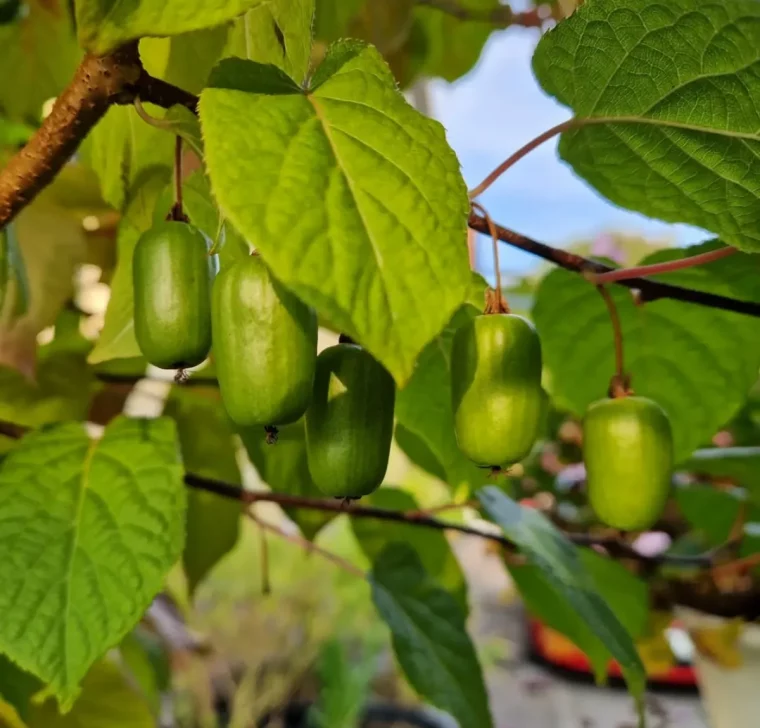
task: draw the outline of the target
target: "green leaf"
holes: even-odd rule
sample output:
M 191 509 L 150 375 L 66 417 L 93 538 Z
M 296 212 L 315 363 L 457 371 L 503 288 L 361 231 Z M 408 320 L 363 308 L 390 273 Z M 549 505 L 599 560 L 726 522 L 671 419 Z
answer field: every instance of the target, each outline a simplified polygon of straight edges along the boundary
M 216 389 L 205 393 L 173 386 L 164 413 L 176 421 L 185 470 L 201 476 L 242 486 L 241 476 L 237 463 L 234 435 Z M 198 585 L 218 562 L 235 546 L 239 535 L 241 511 L 239 502 L 192 488 L 188 494 L 187 533 L 183 561 L 190 594 L 194 593 Z
M 118 237 L 118 263 L 111 282 L 111 294 L 105 316 L 104 325 L 96 344 L 87 360 L 93 365 L 115 359 L 124 359 L 143 356 L 135 339 L 133 315 L 134 309 L 132 264 L 134 248 L 142 232 L 150 227 L 153 216 L 154 203 L 167 182 L 167 172 L 160 168 L 148 171 L 129 204 L 119 224 Z
M 540 513 L 519 505 L 493 485 L 479 490 L 478 497 L 487 514 L 501 527 L 506 535 L 540 572 L 541 579 L 537 584 L 543 595 L 555 594 L 554 604 L 563 603 L 567 618 L 560 629 L 585 648 L 591 634 L 617 660 L 620 665 L 631 693 L 640 705 L 646 681 L 645 671 L 634 646 L 631 636 L 614 612 L 602 597 L 578 550 Z M 598 676 L 605 673 L 605 660 L 602 652 L 596 648 L 591 654 Z M 537 604 L 534 598 L 530 605 Z
M 155 728 L 156 722 L 149 705 L 116 664 L 106 659 L 95 664 L 83 680 L 81 694 L 70 712 L 64 715 L 60 714 L 53 700 L 49 700 L 40 706 L 35 706 L 28 724 L 30 728 L 100 728 L 104 726 L 111 728 Z
M 349 23 L 359 12 L 362 7 L 366 4 L 367 0 L 316 0 L 316 12 L 314 22 L 314 36 L 321 41 L 332 42 L 346 36 Z
M 625 346 L 625 360 L 636 394 L 654 399 L 667 411 L 673 426 L 676 461 L 681 461 L 714 435 L 738 410 L 756 379 L 760 362 L 760 321 L 747 316 L 664 299 L 637 306 L 628 290 L 613 285 L 609 289 L 619 311 Z M 536 295 L 532 314 L 542 340 L 544 363 L 552 396 L 562 406 L 581 416 L 590 403 L 605 396 L 614 368 L 614 348 L 610 321 L 604 302 L 593 286 L 579 276 L 557 269 L 542 280 Z M 751 300 L 760 300 L 756 282 L 760 272 L 760 257 L 738 254 L 723 260 L 661 276 L 657 279 L 690 288 Z M 712 243 L 679 250 L 662 251 L 646 258 L 644 264 L 684 258 L 715 248 Z
M 90 400 L 96 385 L 92 372 L 87 366 L 84 353 L 56 350 L 48 346 L 40 351 L 35 380 L 31 381 L 23 374 L 14 369 L 0 366 L 0 419 L 31 427 L 69 420 L 82 420 L 86 418 Z
M 29 712 L 32 696 L 41 690 L 44 686 L 37 678 L 22 670 L 4 655 L 0 655 L 0 699 L 13 706 L 19 718 L 25 721 Z M 0 725 L 5 726 L 3 715 L 0 711 Z
M 578 549 L 583 566 L 589 574 L 597 591 L 607 605 L 634 640 L 644 636 L 649 620 L 649 591 L 646 583 L 618 562 L 610 558 L 601 555 L 590 549 Z
M 716 477 L 733 479 L 740 485 L 760 494 L 760 447 L 734 447 L 730 448 L 709 448 L 698 450 L 687 460 L 683 464 L 682 469 L 696 474 Z
M 676 489 L 675 493 L 676 499 L 681 511 L 689 523 L 704 536 L 708 545 L 717 546 L 725 543 L 738 517 L 742 502 L 737 493 L 728 491 L 720 491 L 710 486 L 694 484 Z
M 150 0 L 79 0 L 76 4 L 76 18 L 80 44 L 88 51 L 98 54 L 104 54 L 129 41 L 144 37 L 157 37 L 172 36 L 220 25 L 267 1 L 263 0 L 165 0 L 161 3 Z
M 312 33 L 312 26 L 314 15 L 314 0 L 271 0 L 250 10 L 246 15 L 235 22 L 225 55 L 233 55 L 265 64 L 271 64 L 281 69 L 299 84 L 303 83 L 308 73 L 311 55 Z
M 414 12 L 424 31 L 424 61 L 421 71 L 428 77 L 440 76 L 448 81 L 454 81 L 469 72 L 478 60 L 488 38 L 498 27 L 494 22 L 488 21 L 461 19 L 438 8 L 421 6 L 415 8 Z M 497 0 L 459 0 L 457 6 L 476 15 L 485 16 L 488 11 L 503 9 L 503 5 Z
M 446 143 L 442 127 L 413 110 L 398 91 L 389 70 L 376 51 L 355 41 L 334 44 L 305 92 L 275 68 L 235 59 L 224 60 L 212 75 L 211 86 L 201 94 L 200 111 L 212 188 L 223 212 L 263 256 L 277 277 L 333 324 L 363 344 L 403 384 L 410 378 L 417 355 L 441 330 L 465 298 L 470 280 L 465 239 L 468 200 L 456 157 Z M 256 126 L 240 125 L 240 119 L 256 117 Z
M 126 636 L 119 646 L 119 653 L 125 669 L 129 676 L 139 687 L 142 695 L 148 703 L 154 716 L 159 716 L 161 708 L 161 693 L 169 689 L 171 677 L 170 657 L 167 653 L 167 647 L 155 633 L 146 628 L 142 624 L 138 624 L 136 628 Z
M 279 427 L 278 441 L 276 445 L 268 445 L 263 428 L 246 428 L 239 433 L 250 459 L 262 480 L 275 492 L 307 497 L 324 497 L 313 482 L 308 467 L 306 451 L 305 429 L 302 419 L 296 423 Z M 319 531 L 334 518 L 334 514 L 311 511 L 307 509 L 285 509 L 288 515 L 298 526 L 307 539 L 313 540 Z
M 760 251 L 760 185 L 756 184 L 760 168 L 760 112 L 755 102 L 760 94 L 760 4 L 751 0 L 734 0 L 728 4 L 673 0 L 665 4 L 657 0 L 590 0 L 543 38 L 534 54 L 534 70 L 543 88 L 587 122 L 561 136 L 560 156 L 613 203 L 670 222 L 685 222 L 714 232 L 729 244 L 748 251 Z
M 351 525 L 355 536 L 368 559 L 374 563 L 389 544 L 396 543 L 406 544 L 413 549 L 428 575 L 436 581 L 437 585 L 445 589 L 454 596 L 464 614 L 468 614 L 467 586 L 460 566 L 443 532 L 420 528 L 412 524 L 397 523 L 367 519 L 351 519 Z M 370 506 L 399 511 L 413 512 L 419 510 L 419 506 L 411 494 L 398 489 L 383 487 L 364 500 Z
M 208 28 L 167 38 L 144 38 L 140 43 L 140 58 L 147 71 L 153 76 L 160 78 L 193 94 L 198 94 L 205 86 L 211 71 L 222 55 L 229 33 L 229 25 Z
M 91 441 L 81 423 L 64 424 L 26 435 L 0 466 L 0 581 L 4 584 L 0 594 L 0 649 L 22 668 L 45 681 L 65 709 L 71 706 L 88 668 L 133 627 L 161 587 L 164 577 L 181 553 L 184 534 L 185 492 L 174 427 L 170 420 L 132 420 L 120 418 L 109 424 L 101 440 Z
M 163 168 L 166 180 L 170 176 L 173 165 L 175 147 L 173 137 L 164 130 L 151 125 L 139 117 L 136 110 L 130 106 L 112 106 L 104 117 L 87 138 L 82 148 L 83 158 L 95 171 L 100 181 L 103 198 L 116 209 L 121 211 L 144 183 L 145 178 L 153 175 L 155 167 Z M 160 118 L 164 112 L 157 107 L 146 105 L 146 111 L 152 115 Z
M 424 349 L 418 360 L 414 373 L 406 386 L 397 393 L 395 414 L 402 431 L 395 434 L 398 442 L 400 433 L 402 449 L 404 441 L 409 444 L 408 434 L 425 446 L 422 450 L 413 446 L 405 451 L 414 461 L 430 473 L 431 469 L 428 459 L 428 453 L 434 458 L 436 466 L 431 472 L 444 474 L 442 479 L 455 489 L 464 484 L 473 487 L 483 482 L 483 472 L 461 453 L 457 446 L 451 402 L 450 365 L 451 346 L 454 334 L 458 328 L 477 314 L 478 310 L 468 304 L 456 313 L 445 330 Z M 417 461 L 421 453 L 422 461 Z
M 375 561 L 370 578 L 374 603 L 381 617 L 391 629 L 394 652 L 400 665 L 413 688 L 427 701 L 451 714 L 462 728 L 488 728 L 493 725 L 480 664 L 466 629 L 464 613 L 454 597 L 439 587 L 424 569 L 416 553 L 409 546 L 394 544 L 387 547 Z
M 16 22 L 0 26 L 0 76 L 4 81 L 0 86 L 0 105 L 3 115 L 14 121 L 30 122 L 35 125 L 41 121 L 44 103 L 60 94 L 70 81 L 81 55 L 77 45 L 72 22 L 63 2 L 24 2 L 24 11 Z

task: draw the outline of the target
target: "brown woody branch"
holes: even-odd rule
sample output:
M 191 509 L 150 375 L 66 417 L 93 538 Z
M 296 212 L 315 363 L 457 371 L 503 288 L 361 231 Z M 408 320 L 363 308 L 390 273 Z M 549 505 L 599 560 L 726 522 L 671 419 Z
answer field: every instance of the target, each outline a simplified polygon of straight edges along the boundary
M 716 309 L 730 311 L 760 318 L 760 303 L 735 299 L 720 295 L 692 289 L 644 278 L 636 277 L 618 281 L 614 283 L 639 291 L 641 300 L 647 302 L 663 299 L 677 300 Z M 552 247 L 499 225 L 495 225 L 499 239 L 514 247 L 552 263 L 569 271 L 582 274 L 600 274 L 613 271 L 613 268 L 568 251 Z M 490 236 L 488 223 L 484 217 L 472 212 L 469 217 L 469 228 Z
M 77 70 L 70 84 L 56 101 L 50 113 L 30 140 L 8 163 L 0 172 L 0 230 L 4 227 L 49 184 L 68 161 L 84 139 L 112 105 L 133 103 L 136 97 L 166 108 L 179 103 L 194 111 L 198 100 L 195 96 L 147 74 L 140 61 L 136 42 L 101 57 L 86 55 Z
M 416 5 L 430 7 L 463 21 L 474 21 L 488 23 L 497 28 L 506 28 L 512 26 L 542 28 L 547 19 L 541 17 L 538 8 L 523 12 L 514 12 L 508 5 L 504 5 L 490 9 L 467 8 L 454 0 L 416 0 Z

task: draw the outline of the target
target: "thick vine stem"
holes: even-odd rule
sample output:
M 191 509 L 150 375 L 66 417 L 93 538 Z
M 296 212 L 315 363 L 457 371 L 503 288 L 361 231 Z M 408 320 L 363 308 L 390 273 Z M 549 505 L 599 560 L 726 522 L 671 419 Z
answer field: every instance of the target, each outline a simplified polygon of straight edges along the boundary
M 720 295 L 651 280 L 647 278 L 629 278 L 615 283 L 641 292 L 641 302 L 649 302 L 661 299 L 677 300 L 704 306 L 709 308 L 730 311 L 760 318 L 760 303 L 735 299 Z M 583 274 L 593 282 L 596 275 L 613 271 L 610 267 L 566 250 L 557 249 L 499 225 L 495 224 L 499 239 L 515 247 L 572 272 Z M 472 212 L 469 217 L 469 228 L 489 235 L 489 227 L 485 218 Z
M 85 137 L 106 112 L 111 104 L 132 102 L 133 94 L 130 90 L 140 78 L 141 69 L 136 42 L 123 47 L 102 58 L 87 54 L 78 68 L 71 83 L 56 101 L 50 113 L 28 143 L 8 163 L 0 174 L 0 229 L 4 226 L 48 184 L 67 161 Z
M 8 163 L 0 172 L 0 230 L 4 227 L 51 182 L 85 138 L 113 104 L 132 104 L 136 98 L 167 108 L 179 103 L 195 111 L 197 97 L 151 76 L 142 68 L 136 43 L 131 43 L 105 56 L 85 55 L 70 84 L 57 99 L 50 113 L 29 141 Z

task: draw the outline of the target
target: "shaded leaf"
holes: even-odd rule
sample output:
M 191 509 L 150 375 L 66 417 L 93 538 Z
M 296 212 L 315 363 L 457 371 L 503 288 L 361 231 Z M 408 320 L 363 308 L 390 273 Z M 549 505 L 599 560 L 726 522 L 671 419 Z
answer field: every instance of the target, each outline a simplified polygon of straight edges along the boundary
M 104 54 L 129 41 L 147 36 L 152 37 L 173 36 L 222 24 L 261 4 L 267 0 L 166 0 L 157 3 L 150 0 L 79 0 L 76 4 L 76 15 L 79 40 L 83 47 L 93 53 Z
M 278 441 L 276 445 L 267 445 L 263 427 L 247 428 L 239 432 L 244 445 L 251 461 L 256 468 L 262 480 L 275 492 L 308 497 L 324 497 L 312 480 L 307 463 L 305 432 L 303 419 L 296 423 L 279 427 Z M 334 518 L 334 514 L 304 509 L 285 509 L 289 517 L 298 525 L 306 539 L 313 540 L 319 531 Z
M 118 239 L 118 264 L 111 281 L 111 293 L 103 328 L 94 348 L 87 359 L 92 365 L 115 359 L 125 359 L 143 356 L 135 338 L 133 316 L 134 308 L 132 261 L 135 246 L 141 234 L 151 226 L 154 205 L 167 180 L 167 172 L 161 169 L 154 169 L 145 178 L 129 204 L 119 224 Z
M 146 69 L 152 76 L 160 78 L 193 94 L 198 94 L 206 84 L 211 70 L 221 57 L 228 39 L 229 25 L 221 25 L 165 38 L 143 38 L 140 43 L 140 57 Z
M 48 700 L 43 705 L 34 707 L 28 723 L 29 728 L 101 728 L 106 725 L 110 728 L 155 728 L 156 721 L 147 703 L 116 664 L 107 660 L 102 660 L 94 665 L 82 681 L 82 692 L 69 713 L 61 716 L 54 701 Z
M 447 145 L 441 126 L 417 113 L 400 95 L 387 67 L 375 50 L 356 42 L 336 43 L 311 80 L 311 88 L 305 92 L 275 68 L 235 59 L 223 61 L 212 76 L 211 86 L 201 94 L 201 117 L 212 188 L 224 214 L 265 258 L 276 277 L 332 323 L 360 342 L 390 370 L 400 385 L 408 380 L 419 352 L 442 328 L 463 301 L 470 281 L 465 238 L 468 201 L 456 157 Z M 255 117 L 260 121 L 253 127 L 242 127 L 236 120 Z
M 725 543 L 739 514 L 742 501 L 735 492 L 725 491 L 719 491 L 710 486 L 696 485 L 685 487 L 677 488 L 675 492 L 676 499 L 681 511 L 689 523 L 706 539 L 706 543 L 711 546 L 717 546 Z
M 373 562 L 378 559 L 388 545 L 395 543 L 405 544 L 413 549 L 428 575 L 455 597 L 463 613 L 468 614 L 467 587 L 462 570 L 443 532 L 420 528 L 412 524 L 378 521 L 370 519 L 351 519 L 351 525 L 355 536 L 368 559 Z M 361 502 L 366 505 L 399 511 L 413 512 L 419 510 L 419 506 L 412 495 L 402 490 L 383 487 Z
M 0 109 L 5 116 L 15 121 L 25 121 L 36 125 L 42 118 L 43 105 L 46 101 L 59 95 L 70 81 L 81 55 L 66 3 L 61 0 L 30 0 L 24 3 L 24 11 L 15 22 L 0 26 L 0 78 L 5 80 L 0 86 Z
M 430 343 L 421 353 L 412 377 L 406 386 L 397 393 L 395 414 L 397 421 L 396 439 L 411 459 L 429 472 L 443 475 L 442 479 L 453 488 L 466 484 L 472 487 L 482 484 L 485 476 L 484 472 L 476 466 L 459 450 L 456 440 L 451 399 L 451 372 L 450 361 L 452 340 L 457 329 L 477 314 L 477 309 L 468 304 L 456 313 L 445 330 Z M 428 459 L 429 455 L 434 459 L 435 466 Z M 415 440 L 422 445 L 422 450 L 416 445 Z
M 755 101 L 760 94 L 760 4 L 751 0 L 716 3 L 676 0 L 664 4 L 658 0 L 591 0 L 542 38 L 533 59 L 534 70 L 544 90 L 572 109 L 577 117 L 595 122 L 564 133 L 559 146 L 560 156 L 613 203 L 670 222 L 684 222 L 712 231 L 729 244 L 748 251 L 760 251 L 760 127 L 760 109 Z
M 485 511 L 502 529 L 507 537 L 516 544 L 540 575 L 534 585 L 541 597 L 531 599 L 531 606 L 542 605 L 550 593 L 554 595 L 552 610 L 554 620 L 558 619 L 553 606 L 564 602 L 566 614 L 562 618 L 561 626 L 556 622 L 552 625 L 586 648 L 590 642 L 592 658 L 598 677 L 604 674 L 606 663 L 605 649 L 620 664 L 629 689 L 640 707 L 645 685 L 645 672 L 629 633 L 602 597 L 579 552 L 544 516 L 533 510 L 520 506 L 495 487 L 489 486 L 479 491 L 478 496 Z
M 462 19 L 436 8 L 422 6 L 415 8 L 415 14 L 424 29 L 424 61 L 421 72 L 430 77 L 440 76 L 448 81 L 454 81 L 469 72 L 478 60 L 488 37 L 499 27 L 495 23 L 488 21 Z M 461 0 L 456 4 L 465 11 L 484 16 L 489 11 L 504 7 L 498 0 Z
M 0 625 L 0 649 L 21 667 L 45 681 L 64 707 L 70 707 L 90 666 L 123 637 L 137 621 L 161 587 L 164 577 L 181 553 L 184 534 L 185 493 L 174 427 L 170 420 L 132 420 L 120 418 L 108 425 L 101 440 L 91 441 L 81 423 L 64 424 L 26 435 L 0 466 L 0 510 L 4 515 L 0 528 L 0 608 L 4 617 Z
M 303 83 L 307 75 L 311 56 L 312 26 L 314 15 L 314 0 L 271 0 L 253 8 L 243 17 L 235 21 L 225 55 L 233 55 L 265 64 L 271 64 L 281 69 L 299 84 Z
M 176 421 L 185 470 L 199 476 L 242 486 L 241 475 L 237 464 L 234 434 L 215 388 L 206 393 L 175 386 L 170 393 L 164 413 Z M 192 488 L 188 494 L 186 538 L 183 560 L 190 596 L 210 571 L 236 544 L 240 530 L 241 507 L 239 502 Z
M 385 549 L 375 561 L 370 578 L 374 603 L 381 617 L 391 629 L 394 653 L 410 684 L 425 700 L 450 713 L 458 721 L 460 728 L 488 728 L 493 725 L 480 664 L 465 626 L 465 615 L 455 598 L 437 585 L 425 570 L 415 552 L 404 544 L 392 544 Z

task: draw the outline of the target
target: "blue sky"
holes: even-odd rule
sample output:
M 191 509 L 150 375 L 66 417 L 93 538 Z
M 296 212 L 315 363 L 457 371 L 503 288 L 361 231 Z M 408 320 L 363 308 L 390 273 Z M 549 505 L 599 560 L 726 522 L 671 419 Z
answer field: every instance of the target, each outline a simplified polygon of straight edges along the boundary
M 473 187 L 505 158 L 543 131 L 568 118 L 571 112 L 543 93 L 532 74 L 531 57 L 539 36 L 536 30 L 511 28 L 492 35 L 476 68 L 464 78 L 453 84 L 435 81 L 430 88 L 431 113 L 446 127 L 449 141 L 459 156 L 468 186 Z M 604 233 L 616 231 L 642 235 L 682 245 L 700 242 L 709 237 L 707 233 L 682 225 L 665 224 L 619 208 L 606 201 L 558 158 L 555 139 L 538 148 L 501 177 L 480 199 L 494 219 L 520 232 L 559 247 L 576 241 L 593 239 Z M 536 265 L 535 258 L 502 245 L 502 271 L 523 273 Z M 489 241 L 481 237 L 478 244 L 478 268 L 486 275 L 492 272 Z

